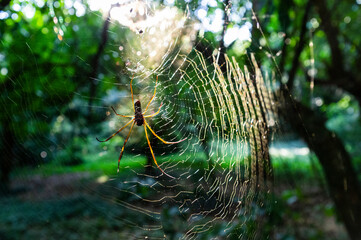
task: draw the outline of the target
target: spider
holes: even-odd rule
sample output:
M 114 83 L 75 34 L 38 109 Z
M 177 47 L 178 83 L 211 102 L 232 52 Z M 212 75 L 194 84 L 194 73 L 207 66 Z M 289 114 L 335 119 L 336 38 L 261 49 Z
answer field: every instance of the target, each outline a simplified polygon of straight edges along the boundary
M 134 116 L 124 115 L 118 114 L 112 106 L 111 107 L 116 115 L 121 117 L 132 118 L 132 119 L 116 132 L 108 138 L 106 140 L 102 141 L 96 138 L 98 142 L 106 142 L 122 131 L 124 129 L 130 124 L 131 124 L 130 130 L 126 138 L 122 147 L 118 161 L 118 167 L 117 172 L 119 172 L 119 166 L 121 158 L 122 158 L 125 146 L 129 138 L 135 123 L 138 126 L 144 126 L 145 135 L 149 146 L 150 151 L 152 155 L 154 162 L 160 171 L 167 176 L 174 179 L 174 177 L 166 173 L 161 169 L 156 160 L 148 137 L 147 127 L 151 132 L 152 134 L 165 144 L 176 144 L 186 140 L 186 138 L 176 142 L 172 142 L 166 141 L 156 134 L 152 128 L 149 125 L 146 120 L 146 118 L 153 117 L 160 113 L 161 108 L 162 106 L 162 102 L 157 112 L 153 114 L 144 116 L 148 108 L 155 97 L 156 93 L 156 87 L 158 80 L 158 75 L 156 81 L 154 92 L 143 113 L 141 110 L 141 103 L 138 99 L 134 104 L 133 90 L 132 87 L 132 83 L 134 75 L 130 83 L 131 94 L 134 112 Z

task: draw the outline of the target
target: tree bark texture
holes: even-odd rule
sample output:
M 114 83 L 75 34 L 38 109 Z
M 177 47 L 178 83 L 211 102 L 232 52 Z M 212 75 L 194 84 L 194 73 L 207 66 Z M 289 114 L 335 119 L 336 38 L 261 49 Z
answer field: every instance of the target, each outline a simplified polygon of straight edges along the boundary
M 311 0 L 306 5 L 300 33 L 300 39 L 293 59 L 288 81 L 287 86 L 283 85 L 281 93 L 285 103 L 280 111 L 288 121 L 296 132 L 305 140 L 309 148 L 316 154 L 323 169 L 328 186 L 329 192 L 335 204 L 336 210 L 343 221 L 351 239 L 361 239 L 361 192 L 357 176 L 352 165 L 351 157 L 347 152 L 341 140 L 332 132 L 326 128 L 326 119 L 313 110 L 293 99 L 290 93 L 296 76 L 296 70 L 298 69 L 300 55 L 305 45 L 305 29 L 311 9 Z M 332 66 L 329 70 L 330 79 L 325 80 L 328 82 L 333 82 L 339 87 L 351 93 L 358 99 L 361 92 L 355 93 L 358 89 L 358 83 L 352 75 L 344 70 L 343 61 L 343 56 L 337 38 L 339 33 L 337 28 L 331 24 L 331 16 L 324 0 L 318 0 L 314 3 L 319 13 L 322 20 L 322 25 L 331 48 Z
M 89 96 L 88 105 L 88 121 L 92 121 L 92 107 L 93 101 L 96 95 L 97 89 L 97 82 L 96 78 L 98 73 L 100 63 L 100 59 L 102 55 L 108 40 L 108 31 L 110 23 L 111 18 L 110 16 L 111 10 L 115 7 L 120 7 L 120 3 L 115 3 L 117 4 L 112 4 L 108 12 L 108 14 L 103 26 L 102 30 L 101 37 L 98 47 L 98 49 L 92 60 L 91 65 L 91 71 L 88 78 L 89 78 L 90 82 Z
M 284 110 L 289 121 L 295 131 L 306 141 L 308 146 L 317 156 L 325 174 L 329 189 L 330 194 L 334 201 L 336 210 L 343 221 L 351 239 L 357 240 L 361 239 L 361 201 L 360 186 L 349 155 L 345 149 L 343 144 L 336 134 L 328 130 L 325 126 L 326 120 L 307 107 L 292 99 L 288 93 L 284 94 L 286 105 Z
M 14 153 L 13 148 L 15 144 L 15 141 L 14 136 L 11 128 L 10 127 L 9 121 L 5 122 L 3 126 L 2 153 L 3 156 L 2 159 L 0 166 L 1 175 L 0 180 L 0 189 L 1 191 L 6 193 L 9 189 L 10 175 L 11 170 L 12 170 L 14 158 Z

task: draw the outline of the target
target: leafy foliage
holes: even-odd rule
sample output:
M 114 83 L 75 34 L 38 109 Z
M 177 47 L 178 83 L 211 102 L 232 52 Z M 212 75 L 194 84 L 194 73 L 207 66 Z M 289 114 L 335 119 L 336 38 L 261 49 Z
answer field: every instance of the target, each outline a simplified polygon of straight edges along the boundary
M 118 47 L 128 44 L 139 44 L 130 30 L 113 21 L 107 33 L 108 39 L 99 61 L 95 76 L 102 83 L 96 86 L 95 96 L 91 96 L 91 77 L 97 52 L 102 41 L 101 34 L 105 21 L 101 12 L 91 12 L 88 5 L 84 3 L 85 14 L 78 14 L 75 6 L 65 7 L 65 1 L 48 1 L 43 5 L 38 2 L 14 0 L 4 9 L 0 11 L 2 17 L 0 27 L 0 93 L 1 105 L 5 106 L 0 117 L 3 150 L 6 163 L 18 168 L 13 172 L 13 178 L 38 175 L 47 176 L 72 172 L 90 172 L 96 175 L 114 175 L 117 155 L 124 140 L 124 134 L 105 145 L 96 142 L 95 137 L 109 136 L 110 131 L 109 122 L 114 120 L 115 128 L 122 123 L 114 115 L 104 118 L 105 108 L 119 103 L 120 97 L 129 93 L 127 63 Z M 296 51 L 300 43 L 301 27 L 307 2 L 298 0 L 292 1 L 279 0 L 271 2 L 262 1 L 254 7 L 263 32 L 256 31 L 254 20 L 250 12 L 228 25 L 229 29 L 244 22 L 243 17 L 254 24 L 252 31 L 252 41 L 234 42 L 226 50 L 228 54 L 236 56 L 239 65 L 250 65 L 246 52 L 255 52 L 264 69 L 273 68 L 277 62 L 276 75 L 285 82 L 293 67 L 293 60 L 296 56 L 298 61 L 293 87 L 290 91 L 297 101 L 312 109 L 315 115 L 327 118 L 327 127 L 339 136 L 352 156 L 354 165 L 360 179 L 361 166 L 360 137 L 360 97 L 348 86 L 359 85 L 360 44 L 361 38 L 358 32 L 360 22 L 359 3 L 342 2 L 332 9 L 332 22 L 339 29 L 339 45 L 344 57 L 343 66 L 335 66 L 327 33 L 322 26 L 325 22 L 313 7 L 306 22 L 306 35 L 303 49 L 297 57 Z M 270 201 L 276 203 L 268 208 L 252 205 L 253 216 L 246 220 L 243 213 L 230 222 L 215 221 L 213 230 L 199 234 L 200 239 L 221 238 L 226 237 L 224 230 L 229 229 L 229 237 L 255 237 L 257 224 L 264 222 L 264 232 L 256 232 L 261 239 L 272 236 L 276 239 L 316 239 L 329 237 L 324 228 L 313 221 L 308 226 L 303 219 L 335 219 L 337 211 L 332 203 L 323 197 L 326 193 L 322 192 L 325 184 L 324 174 L 312 155 L 308 157 L 273 157 L 272 162 L 275 174 L 276 192 Z M 57 239 L 77 230 L 78 237 L 92 239 L 102 238 L 115 239 L 129 234 L 131 228 L 126 221 L 114 223 L 107 213 L 111 212 L 115 219 L 130 219 L 140 225 L 151 223 L 151 219 L 145 218 L 87 195 L 37 202 L 28 202 L 15 197 L 4 198 L 0 200 L 6 211 L 0 212 L 0 237 L 33 239 L 42 235 Z M 176 239 L 183 235 L 185 230 L 184 222 L 190 217 L 183 213 L 172 203 L 168 203 L 160 212 L 163 231 L 170 238 Z M 216 1 L 213 7 L 199 1 L 176 1 L 175 5 L 184 12 L 189 11 L 192 16 L 200 9 L 206 8 L 208 17 L 225 8 L 224 2 Z M 201 173 L 207 166 L 204 161 L 207 151 L 199 146 L 193 165 L 184 161 L 188 153 L 174 160 L 181 163 L 178 168 Z M 200 51 L 217 49 L 222 32 L 205 31 L 197 40 L 196 47 Z M 120 173 L 128 179 L 137 177 L 130 169 L 143 168 L 146 156 L 130 155 L 121 160 L 124 167 Z M 128 148 L 132 154 L 143 153 L 147 145 L 143 135 L 137 135 L 129 143 Z M 347 85 L 332 79 L 332 68 L 336 73 L 342 67 L 357 79 Z M 171 101 L 175 93 L 182 97 L 183 92 L 175 87 L 164 90 L 164 99 Z M 114 202 L 123 201 L 136 202 L 134 196 L 123 192 L 114 197 Z M 136 185 L 133 193 L 151 197 L 153 193 L 147 187 Z M 313 61 L 317 70 L 314 89 L 310 90 L 310 79 Z M 88 109 L 89 99 L 81 96 L 94 97 L 93 120 Z M 242 11 L 243 1 L 236 1 L 231 11 Z M 132 108 L 130 101 L 117 106 L 124 112 Z M 186 126 L 189 131 L 198 132 L 197 126 L 203 123 L 197 118 L 198 124 Z M 309 217 L 302 206 L 308 207 L 319 215 Z M 314 197 L 313 185 L 319 188 L 323 195 Z M 311 42 L 315 46 L 313 60 L 308 47 Z M 190 80 L 196 78 L 197 71 L 187 72 Z M 285 126 L 287 137 L 298 138 Z M 307 225 L 307 230 L 300 233 L 297 225 Z M 25 7 L 34 11 L 31 17 L 26 15 Z M 168 119 L 159 119 L 158 126 L 167 123 Z M 179 109 L 179 118 L 187 114 Z M 163 135 L 173 129 L 161 129 Z M 199 115 L 196 108 L 190 107 L 195 115 Z M 159 160 L 160 164 L 168 156 L 161 156 Z M 200 81 L 193 86 L 204 87 Z M 195 175 L 192 181 L 196 182 L 200 175 Z M 9 139 L 14 139 L 13 143 L 8 144 Z M 140 231 L 136 237 L 146 233 Z M 38 167 L 32 169 L 23 165 Z M 310 199 L 317 199 L 311 205 Z M 196 55 L 188 55 L 193 60 Z M 220 110 L 215 117 L 220 118 Z M 327 6 L 336 4 L 330 1 Z M 215 169 L 224 169 L 225 165 Z

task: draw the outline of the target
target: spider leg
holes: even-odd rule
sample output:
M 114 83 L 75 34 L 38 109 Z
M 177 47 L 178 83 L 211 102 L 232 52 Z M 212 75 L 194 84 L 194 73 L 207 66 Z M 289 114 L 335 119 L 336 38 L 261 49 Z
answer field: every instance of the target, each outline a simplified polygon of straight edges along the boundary
M 132 100 L 133 110 L 135 111 L 134 101 L 133 92 L 132 86 L 132 82 L 134 78 L 134 74 L 133 73 L 132 79 L 130 83 L 131 94 Z
M 153 131 L 149 125 L 145 120 L 144 118 L 144 122 L 145 124 L 153 134 L 155 136 L 165 144 L 174 144 L 179 143 L 187 139 L 188 138 L 185 138 L 181 140 L 176 142 L 172 142 L 166 141 L 160 137 Z
M 133 120 L 134 119 L 131 120 L 124 126 L 118 130 L 118 131 L 108 138 L 106 140 L 102 141 L 97 138 L 96 137 L 97 141 L 101 142 L 105 142 L 109 140 L 120 132 L 130 124 Z
M 135 123 L 135 121 L 133 121 L 133 124 L 132 124 L 129 132 L 125 140 L 122 148 L 121 151 L 118 161 L 118 167 L 117 171 L 119 174 L 119 169 L 120 161 L 122 157 L 125 147 L 126 144 L 129 138 L 132 131 L 133 127 Z
M 160 171 L 167 176 L 171 178 L 175 179 L 174 177 L 166 173 L 161 169 L 156 160 L 151 146 L 148 136 L 146 127 L 144 124 L 144 128 L 147 141 L 152 155 L 154 162 Z
M 116 115 L 123 117 L 129 117 L 133 118 L 133 116 L 125 115 L 118 114 L 113 107 L 112 105 L 111 107 L 112 109 Z
M 146 118 L 153 117 L 157 115 L 157 113 L 158 115 L 160 111 L 162 106 L 162 102 L 157 112 L 153 114 L 145 116 L 143 117 Z
M 158 80 L 158 76 L 157 75 L 156 80 L 155 87 L 153 96 L 152 97 L 147 105 L 147 106 L 142 114 L 145 114 L 150 105 L 154 98 L 156 94 L 156 89 Z

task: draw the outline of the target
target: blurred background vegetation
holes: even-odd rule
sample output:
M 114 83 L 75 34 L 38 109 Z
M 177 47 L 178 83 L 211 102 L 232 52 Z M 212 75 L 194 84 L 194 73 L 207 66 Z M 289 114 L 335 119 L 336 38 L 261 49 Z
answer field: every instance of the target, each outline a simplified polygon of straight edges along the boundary
M 116 21 L 109 14 L 110 9 L 120 6 L 79 0 L 47 1 L 37 0 L 31 1 L 0 1 L 0 59 L 1 111 L 0 120 L 1 146 L 0 201 L 2 208 L 0 215 L 0 239 L 123 239 L 131 234 L 134 239 L 146 236 L 148 230 L 135 228 L 136 224 L 146 225 L 152 218 L 129 211 L 121 204 L 135 201 L 133 195 L 110 190 L 122 187 L 115 181 L 109 181 L 116 173 L 116 158 L 123 143 L 125 134 L 105 144 L 95 141 L 95 137 L 108 136 L 111 132 L 106 107 L 113 105 L 124 115 L 132 108 L 130 99 L 126 98 L 127 103 L 118 103 L 122 96 L 129 96 L 129 82 L 132 76 L 126 68 L 140 66 L 124 57 L 125 53 L 140 43 L 139 38 L 145 30 Z M 361 98 L 361 43 L 359 29 L 361 24 L 360 1 L 307 1 L 301 0 L 251 1 L 190 1 L 155 1 L 150 3 L 156 10 L 172 6 L 174 16 L 178 12 L 187 17 L 187 25 L 174 38 L 195 35 L 187 43 L 179 40 L 179 50 L 195 49 L 203 53 L 206 59 L 211 59 L 214 51 L 221 50 L 220 62 L 225 62 L 223 53 L 236 57 L 240 65 L 249 65 L 248 54 L 254 53 L 261 69 L 275 74 L 277 89 L 277 106 L 279 114 L 277 136 L 269 148 L 274 176 L 272 190 L 266 206 L 252 205 L 252 217 L 240 212 L 239 219 L 214 221 L 211 230 L 199 233 L 198 239 L 222 238 L 297 239 L 361 239 L 361 196 L 360 192 L 361 168 L 360 108 Z M 133 134 L 121 163 L 120 173 L 116 177 L 123 181 L 143 181 L 148 184 L 147 178 L 135 173 L 158 171 L 155 167 L 147 168 L 151 163 L 144 135 Z M 168 202 L 162 206 L 153 206 L 152 211 L 160 212 L 162 229 L 154 232 L 153 238 L 177 239 L 185 235 L 184 223 L 187 219 L 174 204 Z M 208 157 L 200 153 L 191 156 L 193 163 L 190 167 L 202 171 L 206 166 L 204 160 Z M 141 196 L 151 196 L 158 193 L 143 185 L 134 190 Z M 164 52 L 149 58 L 149 68 L 161 61 Z M 154 86 L 153 81 L 138 84 L 150 94 Z M 177 173 L 190 166 L 186 161 L 177 166 Z M 175 156 L 172 161 L 180 161 L 190 152 Z M 151 53 L 152 45 L 140 46 Z M 156 161 L 163 162 L 168 156 L 159 156 Z M 263 228 L 257 228 L 261 220 Z M 160 76 L 160 83 L 166 80 Z M 198 180 L 195 174 L 193 182 Z

